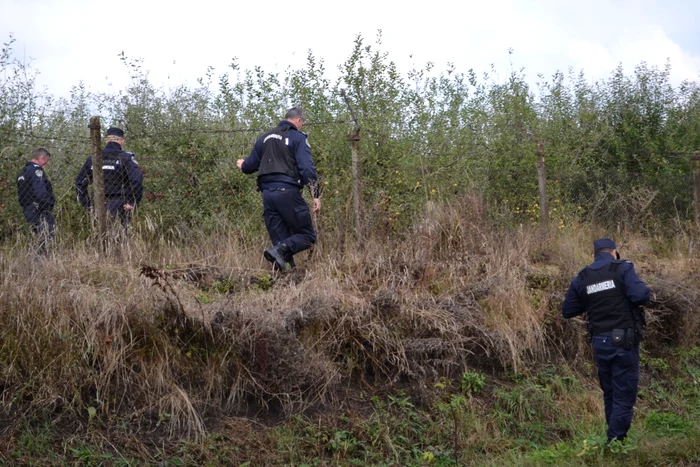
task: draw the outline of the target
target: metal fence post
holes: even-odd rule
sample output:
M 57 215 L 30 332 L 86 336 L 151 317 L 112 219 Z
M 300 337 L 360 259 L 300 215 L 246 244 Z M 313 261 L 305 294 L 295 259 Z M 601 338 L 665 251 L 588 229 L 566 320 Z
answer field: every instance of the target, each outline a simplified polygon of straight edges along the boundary
M 104 176 L 102 168 L 103 164 L 101 145 L 101 128 L 99 116 L 93 116 L 90 120 L 89 126 L 93 151 L 92 170 L 94 194 L 94 211 L 97 218 L 98 226 L 98 241 L 103 251 L 106 246 L 107 221 L 105 201 Z

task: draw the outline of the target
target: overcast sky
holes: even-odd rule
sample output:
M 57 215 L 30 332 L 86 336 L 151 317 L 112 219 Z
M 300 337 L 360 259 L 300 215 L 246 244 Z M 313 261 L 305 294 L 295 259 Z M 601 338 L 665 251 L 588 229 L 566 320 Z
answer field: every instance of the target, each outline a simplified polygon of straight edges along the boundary
M 582 69 L 591 80 L 607 77 L 620 62 L 628 72 L 641 61 L 660 66 L 670 59 L 674 84 L 686 80 L 700 81 L 700 39 L 692 21 L 700 18 L 700 0 L 590 0 L 584 3 L 565 0 L 404 1 L 358 0 L 347 2 L 308 0 L 303 2 L 199 0 L 195 1 L 127 0 L 106 2 L 91 0 L 0 0 L 0 39 L 4 44 L 12 33 L 15 39 L 14 55 L 40 71 L 39 84 L 58 96 L 67 96 L 71 87 L 81 82 L 93 92 L 124 89 L 130 76 L 117 56 L 123 51 L 129 58 L 141 58 L 154 84 L 166 87 L 193 83 L 204 75 L 208 66 L 214 67 L 216 76 L 227 71 L 234 56 L 244 70 L 259 65 L 266 71 L 284 71 L 286 67 L 303 68 L 309 50 L 322 59 L 334 77 L 336 68 L 350 56 L 355 36 L 360 33 L 369 45 L 375 42 L 378 30 L 382 29 L 382 48 L 403 72 L 433 61 L 437 72 L 446 69 L 449 61 L 462 73 L 472 68 L 479 74 L 490 70 L 492 63 L 503 80 L 510 73 L 510 59 L 515 69 L 524 68 L 529 80 L 534 81 L 539 73 L 549 76 L 557 70 Z

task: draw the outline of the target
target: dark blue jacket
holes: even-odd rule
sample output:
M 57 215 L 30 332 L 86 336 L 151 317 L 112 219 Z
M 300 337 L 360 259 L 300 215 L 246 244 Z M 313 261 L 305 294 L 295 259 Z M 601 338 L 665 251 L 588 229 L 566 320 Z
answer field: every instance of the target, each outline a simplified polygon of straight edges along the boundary
M 115 142 L 109 142 L 102 152 L 103 158 L 115 161 L 116 164 L 103 164 L 103 172 L 105 176 L 105 197 L 110 198 L 118 198 L 123 199 L 125 204 L 137 205 L 143 198 L 143 173 L 138 165 L 133 153 L 124 152 L 119 144 Z M 79 202 L 88 209 L 92 204 L 88 193 L 88 186 L 93 180 L 92 156 L 89 156 L 75 180 L 75 184 Z
M 52 185 L 43 169 L 40 165 L 30 161 L 26 163 L 22 170 L 18 174 L 17 179 L 18 193 L 18 197 L 20 205 L 25 208 L 33 203 L 38 211 L 51 211 L 55 203 L 55 196 L 53 192 Z
M 625 294 L 632 305 L 645 305 L 649 302 L 650 296 L 650 290 L 638 276 L 631 262 L 625 262 L 620 267 L 621 279 L 625 288 Z M 571 318 L 582 314 L 586 312 L 585 295 L 580 282 L 578 273 L 571 283 L 562 306 L 562 314 L 564 318 Z M 593 270 L 599 270 L 610 265 L 614 259 L 610 253 L 599 253 L 595 258 L 593 263 L 587 267 Z
M 296 161 L 301 179 L 301 183 L 288 175 L 279 173 L 260 176 L 258 181 L 260 188 L 276 188 L 291 185 L 299 188 L 311 184 L 314 186 L 317 179 L 316 169 L 313 163 L 310 146 L 305 133 L 300 131 L 289 121 L 283 120 L 277 126 L 282 128 L 289 127 L 287 134 L 289 142 L 287 146 Z M 244 162 L 241 168 L 242 172 L 246 174 L 253 174 L 260 168 L 263 140 L 261 135 L 257 140 L 251 152 Z M 318 197 L 317 191 L 313 197 Z

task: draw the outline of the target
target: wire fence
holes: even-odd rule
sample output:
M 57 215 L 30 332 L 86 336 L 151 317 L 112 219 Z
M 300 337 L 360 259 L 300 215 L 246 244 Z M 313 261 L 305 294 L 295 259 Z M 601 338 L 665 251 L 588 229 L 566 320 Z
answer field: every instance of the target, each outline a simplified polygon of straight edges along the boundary
M 672 154 L 668 157 L 688 160 L 688 172 L 651 174 L 575 167 L 550 171 L 542 182 L 535 165 L 506 168 L 482 166 L 456 153 L 454 161 L 444 168 L 428 157 L 417 171 L 415 165 L 398 175 L 402 185 L 394 185 L 378 175 L 385 168 L 369 167 L 364 176 L 363 217 L 370 228 L 391 230 L 411 223 L 426 200 L 446 200 L 476 191 L 482 195 L 493 215 L 519 222 L 554 222 L 563 226 L 574 221 L 594 222 L 612 228 L 639 229 L 651 232 L 670 232 L 698 222 L 697 165 L 687 154 Z M 136 226 L 146 223 L 153 235 L 220 228 L 262 231 L 261 209 L 254 178 L 242 175 L 235 165 L 236 159 L 246 156 L 258 134 L 266 130 L 255 128 L 232 129 L 189 128 L 176 131 L 158 131 L 127 134 L 127 141 L 144 150 L 135 156 L 144 175 L 144 196 L 133 219 Z M 0 239 L 13 238 L 39 228 L 36 219 L 48 223 L 47 216 L 53 217 L 62 236 L 86 237 L 94 226 L 89 215 L 76 200 L 75 180 L 81 167 L 92 151 L 90 137 L 27 132 L 0 140 Z M 329 228 L 340 232 L 352 229 L 357 218 L 352 213 L 351 191 L 352 179 L 348 158 L 340 157 L 327 167 L 317 159 L 322 188 L 324 208 L 321 221 Z M 55 155 L 46 167 L 30 163 L 27 148 L 45 147 Z M 188 149 L 183 142 L 194 141 L 204 136 L 218 138 L 203 148 L 194 143 Z M 345 123 L 341 121 L 309 122 L 317 128 Z M 169 145 L 169 138 L 179 138 L 177 145 Z M 321 154 L 330 153 L 333 149 L 321 147 Z M 341 137 L 340 146 L 350 144 Z M 391 168 L 398 174 L 401 168 Z

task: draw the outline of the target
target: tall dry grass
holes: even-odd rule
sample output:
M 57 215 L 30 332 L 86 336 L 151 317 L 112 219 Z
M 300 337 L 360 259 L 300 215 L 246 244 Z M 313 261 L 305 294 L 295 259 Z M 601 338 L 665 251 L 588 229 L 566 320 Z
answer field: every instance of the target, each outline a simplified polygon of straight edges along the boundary
M 592 239 L 605 233 L 581 224 L 562 229 L 522 226 L 506 229 L 492 223 L 479 196 L 471 196 L 448 205 L 428 204 L 419 221 L 404 236 L 373 236 L 361 247 L 339 244 L 336 239 L 321 236 L 316 254 L 299 254 L 300 271 L 287 275 L 273 273 L 260 254 L 266 243 L 264 238 L 247 239 L 231 232 L 200 239 L 190 231 L 186 243 L 147 238 L 140 233 L 121 243 L 111 242 L 105 255 L 89 244 L 61 243 L 44 259 L 15 246 L 3 255 L 0 285 L 0 369 L 5 430 L 20 422 L 50 419 L 85 425 L 114 426 L 117 420 L 125 430 L 162 436 L 201 436 L 210 421 L 227 412 L 263 417 L 342 403 L 342 389 L 357 387 L 382 389 L 408 380 L 420 389 L 441 376 L 458 376 L 469 366 L 488 371 L 525 371 L 531 362 L 567 360 L 576 364 L 589 359 L 583 321 L 566 322 L 558 315 L 564 292 L 576 271 L 590 261 Z M 637 271 L 654 289 L 654 302 L 650 309 L 649 348 L 698 344 L 698 258 L 686 256 L 687 244 L 667 244 L 660 256 L 657 241 L 626 232 L 615 236 L 623 253 L 636 260 Z

